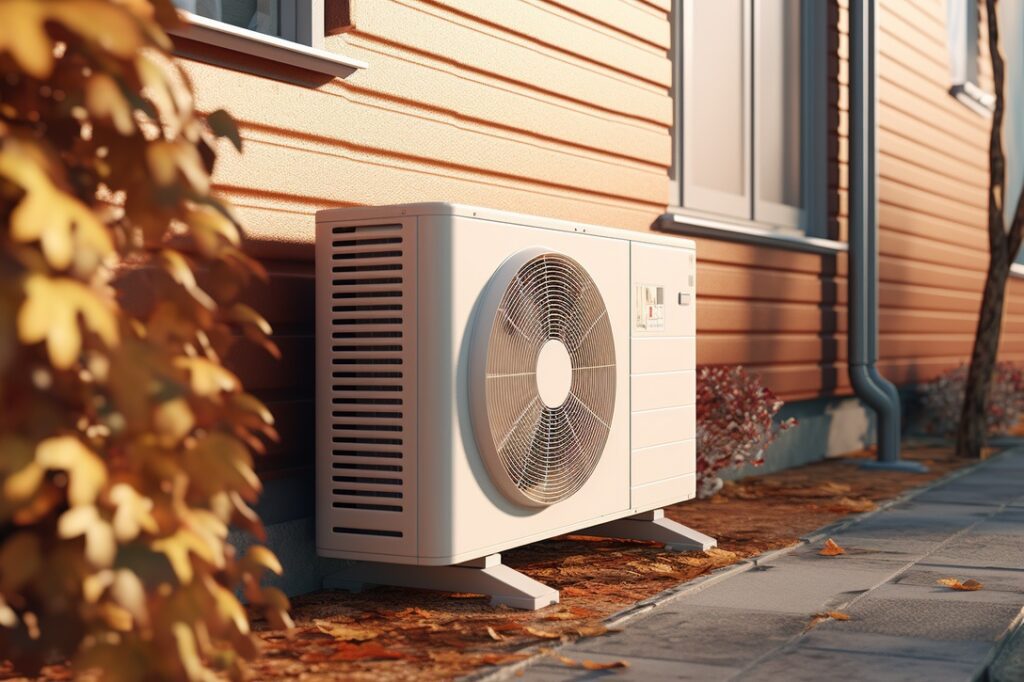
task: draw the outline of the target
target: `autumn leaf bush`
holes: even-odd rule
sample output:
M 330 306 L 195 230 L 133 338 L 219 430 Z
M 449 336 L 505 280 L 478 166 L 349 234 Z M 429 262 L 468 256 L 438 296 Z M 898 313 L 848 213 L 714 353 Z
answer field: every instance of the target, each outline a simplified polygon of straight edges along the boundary
M 954 369 L 946 371 L 920 387 L 920 400 L 923 425 L 926 432 L 951 438 L 955 436 L 961 415 L 969 367 L 962 365 Z M 985 429 L 988 436 L 1007 434 L 1018 424 L 1024 412 L 1024 371 L 1008 362 L 997 362 L 992 375 L 985 417 Z
M 218 670 L 241 676 L 256 647 L 237 589 L 275 625 L 288 626 L 287 600 L 279 590 L 259 585 L 264 572 L 282 570 L 273 553 L 258 544 L 239 557 L 226 539 L 232 525 L 262 537 L 263 528 L 252 507 L 262 489 L 252 464 L 267 438 L 275 438 L 272 415 L 223 363 L 238 338 L 275 352 L 267 322 L 238 299 L 249 278 L 266 276 L 241 249 L 241 231 L 230 207 L 212 191 L 210 178 L 221 136 L 240 146 L 238 134 L 228 114 L 197 115 L 186 74 L 167 56 L 172 45 L 164 29 L 178 20 L 169 0 L 3 0 L 0 4 L 0 409 L 0 660 L 28 675 L 49 663 L 70 661 L 77 674 L 93 671 L 113 679 L 208 679 Z
M 697 377 L 696 405 L 697 493 L 700 498 L 710 498 L 722 488 L 723 482 L 718 473 L 724 469 L 741 467 L 745 465 L 759 466 L 764 464 L 764 451 L 777 437 L 779 433 L 796 425 L 796 420 L 792 418 L 779 422 L 774 419 L 784 403 L 770 390 L 762 384 L 759 376 L 750 373 L 741 366 L 704 366 L 699 369 Z

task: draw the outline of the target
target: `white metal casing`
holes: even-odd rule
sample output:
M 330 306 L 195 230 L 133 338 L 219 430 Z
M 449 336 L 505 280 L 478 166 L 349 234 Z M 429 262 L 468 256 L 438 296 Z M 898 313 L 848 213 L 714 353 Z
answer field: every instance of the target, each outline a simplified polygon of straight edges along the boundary
M 695 246 L 689 239 L 621 230 L 452 204 L 428 203 L 378 207 L 333 209 L 318 212 L 316 241 L 317 351 L 317 548 L 323 556 L 424 565 L 450 565 L 692 498 L 695 493 Z M 591 477 L 573 497 L 545 508 L 525 507 L 506 498 L 493 483 L 475 445 L 468 407 L 468 357 L 477 306 L 493 274 L 512 254 L 535 247 L 566 254 L 585 268 L 600 289 L 614 334 L 617 377 L 614 414 L 604 452 Z M 662 287 L 662 309 L 644 308 L 644 294 L 655 307 L 657 287 Z

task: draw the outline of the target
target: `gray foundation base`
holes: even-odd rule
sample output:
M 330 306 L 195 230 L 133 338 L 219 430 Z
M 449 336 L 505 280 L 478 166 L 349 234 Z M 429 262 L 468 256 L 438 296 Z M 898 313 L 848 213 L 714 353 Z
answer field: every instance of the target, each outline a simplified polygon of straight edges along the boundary
M 718 544 L 715 539 L 665 517 L 663 509 L 658 509 L 634 516 L 606 523 L 580 531 L 576 534 L 605 537 L 649 541 L 664 543 L 667 549 L 674 551 L 703 551 L 714 547 Z

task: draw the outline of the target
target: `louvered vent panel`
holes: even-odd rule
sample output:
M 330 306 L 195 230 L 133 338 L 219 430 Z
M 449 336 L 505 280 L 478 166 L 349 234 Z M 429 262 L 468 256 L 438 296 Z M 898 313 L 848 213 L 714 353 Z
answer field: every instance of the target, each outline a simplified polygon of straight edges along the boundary
M 340 546 L 356 551 L 380 551 L 382 544 L 394 549 L 415 547 L 415 377 L 409 373 L 414 371 L 415 333 L 415 229 L 401 225 L 333 227 L 331 238 L 331 481 L 332 531 L 345 537 Z

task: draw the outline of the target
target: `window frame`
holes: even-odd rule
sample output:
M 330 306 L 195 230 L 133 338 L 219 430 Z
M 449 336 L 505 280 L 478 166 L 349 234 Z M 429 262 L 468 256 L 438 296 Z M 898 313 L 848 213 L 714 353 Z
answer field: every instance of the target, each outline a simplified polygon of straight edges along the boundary
M 785 236 L 784 245 L 799 237 L 823 239 L 831 245 L 827 215 L 827 38 L 827 6 L 818 0 L 802 0 L 801 41 L 802 114 L 801 185 L 803 206 L 798 208 L 758 199 L 759 169 L 757 150 L 758 131 L 761 124 L 757 115 L 756 32 L 756 0 L 744 0 L 744 88 L 747 93 L 744 116 L 746 125 L 744 146 L 747 177 L 745 195 L 723 195 L 709 188 L 694 187 L 688 180 L 686 171 L 688 158 L 685 141 L 688 117 L 686 103 L 695 97 L 687 70 L 692 60 L 693 3 L 700 0 L 675 0 L 673 28 L 673 63 L 675 103 L 675 128 L 673 132 L 673 166 L 669 198 L 670 212 L 676 219 L 661 222 L 663 227 L 686 225 L 685 217 L 691 217 L 693 225 L 712 223 L 719 226 L 734 224 L 740 236 L 756 233 L 767 235 L 777 234 Z M 695 208 L 691 196 L 696 196 L 702 208 Z M 721 206 L 731 210 L 708 210 L 708 206 Z
M 283 63 L 306 70 L 334 77 L 346 77 L 358 70 L 369 68 L 367 63 L 324 48 L 326 29 L 325 25 L 324 0 L 280 0 L 280 13 L 281 33 L 294 38 L 270 35 L 199 15 L 180 8 L 176 8 L 183 21 L 183 26 L 169 30 L 172 35 L 212 45 L 238 53 Z
M 990 118 L 994 109 L 995 96 L 980 86 L 979 79 L 979 35 L 980 27 L 977 0 L 946 0 L 946 39 L 950 71 L 950 83 L 949 94 L 967 108 L 985 118 Z

